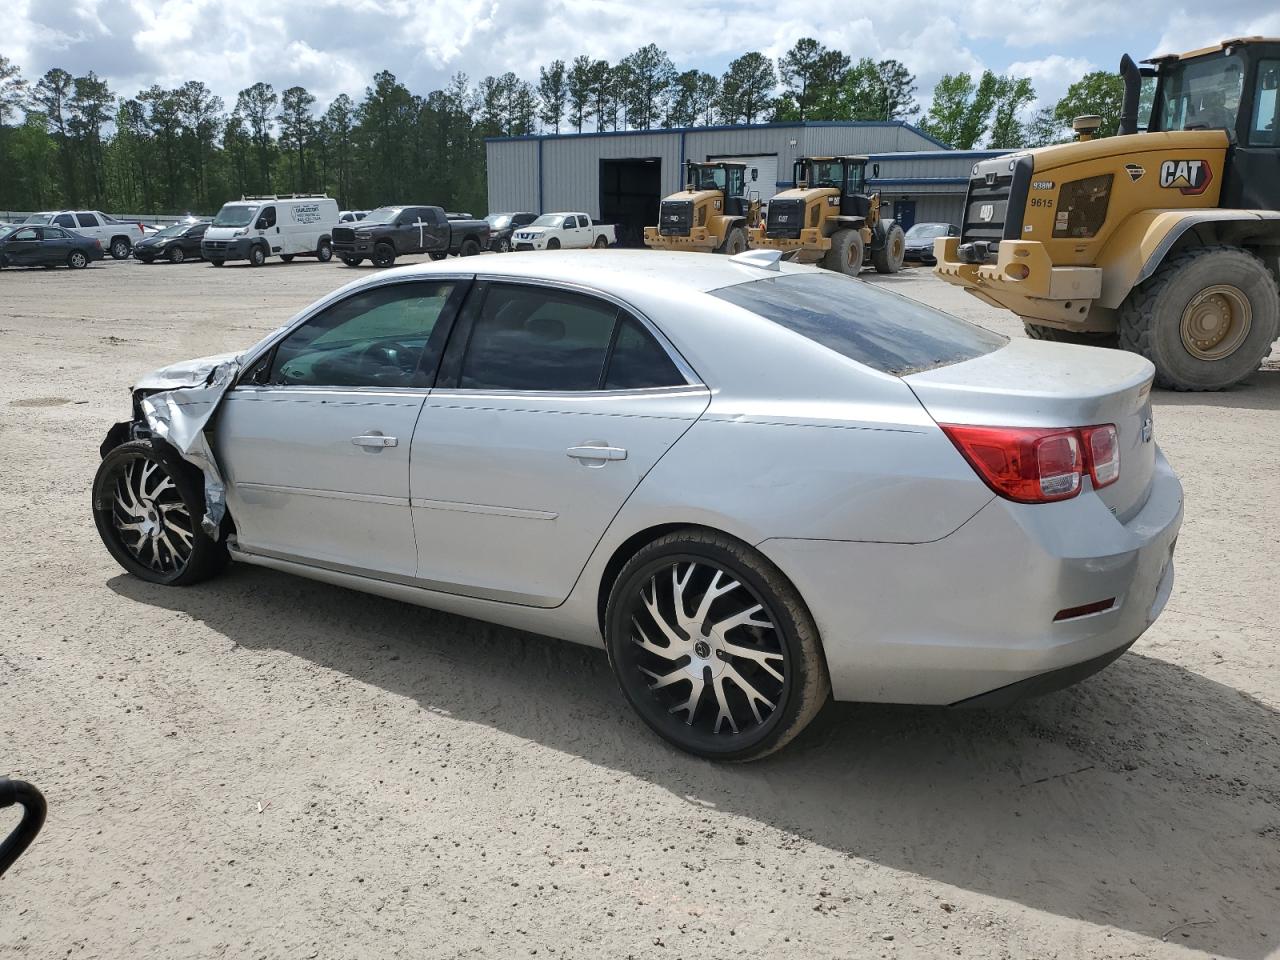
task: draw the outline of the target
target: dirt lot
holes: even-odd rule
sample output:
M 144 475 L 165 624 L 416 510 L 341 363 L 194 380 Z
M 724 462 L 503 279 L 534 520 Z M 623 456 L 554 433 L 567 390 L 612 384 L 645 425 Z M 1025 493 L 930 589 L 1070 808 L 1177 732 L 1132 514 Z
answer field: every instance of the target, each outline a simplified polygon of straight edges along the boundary
M 1156 434 L 1187 487 L 1175 593 L 1164 616 L 1124 659 L 1078 687 L 1000 714 L 853 705 L 834 707 L 780 758 L 747 767 L 718 766 L 675 753 L 646 732 L 617 692 L 602 653 L 246 567 L 195 589 L 161 589 L 124 576 L 99 543 L 89 513 L 89 488 L 105 427 L 128 414 L 128 386 L 140 373 L 174 360 L 240 348 L 359 271 L 301 261 L 259 269 L 107 263 L 85 270 L 0 272 L 0 642 L 0 770 L 37 782 L 51 803 L 45 834 L 0 886 L 0 956 L 145 958 L 604 957 L 1140 957 L 1209 954 L 1252 960 L 1280 952 L 1280 695 L 1275 612 L 1280 570 L 1280 362 L 1225 395 L 1157 395 Z M 884 284 L 1011 333 L 1017 326 L 914 269 Z

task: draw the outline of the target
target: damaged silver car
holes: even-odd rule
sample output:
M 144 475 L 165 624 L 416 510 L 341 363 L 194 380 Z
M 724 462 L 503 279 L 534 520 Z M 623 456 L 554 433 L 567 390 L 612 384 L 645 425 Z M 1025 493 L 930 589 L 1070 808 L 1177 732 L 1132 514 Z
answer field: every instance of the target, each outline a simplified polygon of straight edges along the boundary
M 1173 586 L 1172 551 L 1182 517 L 1182 487 L 1152 438 L 1150 363 L 1129 353 L 1005 338 L 851 278 L 779 261 L 768 251 L 716 258 L 671 253 L 614 251 L 508 256 L 405 267 L 358 281 L 324 298 L 246 352 L 169 367 L 136 385 L 133 417 L 111 429 L 93 490 L 95 520 L 106 546 L 127 571 L 158 584 L 190 584 L 215 573 L 231 559 L 606 649 L 623 693 L 648 726 L 684 750 L 728 761 L 760 758 L 793 738 L 829 699 L 935 704 L 1000 704 L 1070 684 L 1118 658 L 1161 612 Z

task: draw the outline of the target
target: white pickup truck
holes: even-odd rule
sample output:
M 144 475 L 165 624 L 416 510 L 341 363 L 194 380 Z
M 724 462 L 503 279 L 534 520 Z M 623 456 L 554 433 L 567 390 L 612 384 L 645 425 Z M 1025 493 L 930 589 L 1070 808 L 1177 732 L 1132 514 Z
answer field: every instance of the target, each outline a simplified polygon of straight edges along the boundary
M 611 225 L 596 225 L 587 214 L 579 212 L 562 212 L 541 215 L 531 223 L 515 231 L 513 235 L 513 247 L 515 251 L 530 250 L 545 250 L 581 248 L 604 248 L 615 242 L 615 227 Z

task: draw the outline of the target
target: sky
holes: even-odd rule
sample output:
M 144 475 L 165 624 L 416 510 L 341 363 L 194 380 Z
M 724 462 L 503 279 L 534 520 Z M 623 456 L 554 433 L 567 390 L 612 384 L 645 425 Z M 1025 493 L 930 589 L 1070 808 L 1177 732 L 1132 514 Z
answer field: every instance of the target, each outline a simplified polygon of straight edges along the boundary
M 894 4 L 761 0 L 450 0 L 163 0 L 75 0 L 7 0 L 0 53 L 19 64 L 30 81 L 57 65 L 77 76 L 93 69 L 118 94 L 131 95 L 155 82 L 170 88 L 190 79 L 202 80 L 233 107 L 237 91 L 261 79 L 279 90 L 301 84 L 317 96 L 319 110 L 344 91 L 358 100 L 375 72 L 388 68 L 415 93 L 426 94 L 462 70 L 474 82 L 509 70 L 536 82 L 538 65 L 584 53 L 613 62 L 651 41 L 667 51 L 678 69 L 696 67 L 720 74 L 734 57 L 752 48 L 778 58 L 800 37 L 810 36 L 853 57 L 899 58 L 917 75 L 922 105 L 941 74 L 987 69 L 1031 78 L 1042 104 L 1053 104 L 1073 80 L 1093 69 L 1114 70 L 1125 51 L 1138 58 L 1193 49 L 1240 35 L 1280 36 L 1280 4 L 1275 0 L 1219 0 L 1212 4 L 1162 0 L 1024 0 L 911 0 Z

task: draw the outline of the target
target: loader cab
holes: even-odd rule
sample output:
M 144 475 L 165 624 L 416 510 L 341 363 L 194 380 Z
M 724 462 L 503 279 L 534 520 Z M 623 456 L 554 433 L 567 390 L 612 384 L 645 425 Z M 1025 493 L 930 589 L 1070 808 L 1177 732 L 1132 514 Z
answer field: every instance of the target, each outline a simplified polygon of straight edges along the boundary
M 748 201 L 746 194 L 746 164 L 720 162 L 710 163 L 700 163 L 689 160 L 686 165 L 686 187 L 690 192 L 709 191 L 720 191 L 724 196 L 726 214 L 734 216 L 746 216 Z
M 1212 48 L 1147 60 L 1154 67 L 1143 72 L 1156 78 L 1148 130 L 1161 132 L 1225 130 L 1229 139 L 1228 157 L 1222 181 L 1221 207 L 1280 210 L 1280 39 L 1253 38 L 1227 41 Z
M 870 210 L 870 198 L 866 192 L 866 166 L 869 158 L 863 156 L 845 156 L 841 157 L 815 157 L 801 158 L 795 162 L 793 176 L 797 189 L 832 189 L 838 191 L 839 215 L 844 216 L 866 217 Z

